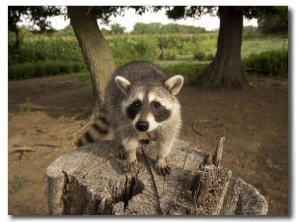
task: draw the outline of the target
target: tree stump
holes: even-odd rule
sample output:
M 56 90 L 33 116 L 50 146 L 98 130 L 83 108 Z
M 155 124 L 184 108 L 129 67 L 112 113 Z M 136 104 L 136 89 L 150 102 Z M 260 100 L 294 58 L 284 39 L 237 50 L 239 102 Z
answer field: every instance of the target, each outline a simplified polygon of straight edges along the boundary
M 87 145 L 64 155 L 55 160 L 47 169 L 48 184 L 46 190 L 50 214 L 55 215 L 182 215 L 266 215 L 268 208 L 266 199 L 256 189 L 239 178 L 233 178 L 230 170 L 220 167 L 224 138 L 221 139 L 214 155 L 201 151 L 189 146 L 186 142 L 178 140 L 175 144 L 168 159 L 168 164 L 171 168 L 171 174 L 164 177 L 158 174 L 154 168 L 157 154 L 154 144 L 145 145 L 137 149 L 137 157 L 139 164 L 139 169 L 135 172 L 126 172 L 125 161 L 117 158 L 115 154 L 116 148 L 113 141 L 102 141 Z

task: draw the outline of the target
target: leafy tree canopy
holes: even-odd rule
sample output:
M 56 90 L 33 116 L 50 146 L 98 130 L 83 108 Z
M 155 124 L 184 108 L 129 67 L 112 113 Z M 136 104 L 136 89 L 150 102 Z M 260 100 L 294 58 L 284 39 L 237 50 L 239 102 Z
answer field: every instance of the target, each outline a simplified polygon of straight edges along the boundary
M 288 7 L 286 6 L 272 6 L 270 7 L 261 7 L 259 11 L 258 22 L 259 30 L 264 34 L 288 34 Z
M 122 26 L 118 23 L 114 23 L 116 24 L 111 24 L 110 27 L 111 28 L 110 33 L 115 35 L 116 34 L 123 34 L 126 29 L 126 28 Z
M 48 31 L 53 29 L 50 22 L 47 20 L 49 17 L 56 16 L 60 15 L 67 16 L 67 10 L 65 6 L 8 6 L 8 23 L 10 31 L 15 31 L 17 28 L 17 23 L 22 21 L 27 20 L 34 23 L 39 28 L 40 32 Z M 92 6 L 88 8 L 87 13 L 92 11 L 96 18 L 104 24 L 108 25 L 110 22 L 110 17 L 119 15 L 124 16 L 126 10 L 130 8 L 134 9 L 136 13 L 141 15 L 146 11 L 150 10 L 150 6 Z
M 174 20 L 181 19 L 191 17 L 197 19 L 199 19 L 202 15 L 207 14 L 211 15 L 212 16 L 219 16 L 218 7 L 219 6 L 165 6 L 166 11 L 166 15 L 171 19 L 176 19 Z M 243 13 L 244 17 L 250 20 L 250 19 L 257 18 L 259 14 L 259 8 L 264 7 L 262 6 L 243 6 Z M 153 7 L 154 11 L 158 11 L 163 7 Z
M 15 31 L 17 28 L 17 23 L 26 20 L 30 21 L 34 23 L 34 25 L 38 26 L 41 32 L 45 32 L 53 29 L 50 22 L 46 20 L 52 16 L 56 16 L 65 14 L 64 8 L 60 6 L 9 6 L 8 9 L 8 27 L 10 31 Z

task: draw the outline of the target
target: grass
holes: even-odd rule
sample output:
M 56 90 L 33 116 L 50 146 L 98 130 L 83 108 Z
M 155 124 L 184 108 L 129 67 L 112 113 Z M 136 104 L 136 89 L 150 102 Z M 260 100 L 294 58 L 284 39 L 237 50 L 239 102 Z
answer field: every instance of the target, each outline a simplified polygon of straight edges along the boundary
M 271 169 L 278 170 L 280 170 L 280 165 L 274 164 L 270 158 L 267 158 L 266 161 L 267 166 Z
M 28 97 L 26 97 L 26 102 L 23 104 L 19 105 L 19 112 L 31 112 L 30 103 L 30 98 Z
M 9 189 L 10 194 L 13 194 L 24 188 L 28 182 L 31 182 L 31 180 L 27 178 L 20 176 L 20 177 L 18 176 L 9 181 L 9 183 L 11 186 L 10 191 Z
M 252 37 L 254 38 L 244 40 L 242 44 L 242 59 L 248 58 L 251 54 L 259 54 L 265 51 L 276 50 L 288 50 L 288 39 L 280 36 L 268 36 L 264 37 Z

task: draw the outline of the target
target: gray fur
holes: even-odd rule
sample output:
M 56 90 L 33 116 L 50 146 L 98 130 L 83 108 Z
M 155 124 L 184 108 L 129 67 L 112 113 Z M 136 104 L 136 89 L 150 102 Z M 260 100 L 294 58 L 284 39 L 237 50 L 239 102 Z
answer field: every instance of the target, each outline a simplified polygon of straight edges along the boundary
M 136 148 L 140 145 L 139 141 L 148 138 L 155 140 L 158 151 L 156 166 L 158 172 L 164 175 L 169 173 L 170 169 L 166 163 L 166 159 L 170 152 L 174 142 L 178 135 L 182 124 L 181 117 L 180 104 L 175 96 L 180 90 L 183 84 L 183 76 L 175 76 L 168 78 L 154 64 L 147 62 L 136 62 L 127 64 L 116 71 L 106 89 L 105 96 L 106 119 L 109 123 L 114 133 L 114 140 L 122 147 L 124 152 L 121 156 L 126 156 L 128 168 L 136 168 L 137 161 L 136 158 Z M 137 125 L 141 125 L 141 121 L 149 123 L 149 129 L 145 131 L 141 131 L 137 129 Z M 130 111 L 132 118 L 128 117 L 128 107 L 132 105 L 136 101 L 141 101 L 132 108 L 136 112 Z

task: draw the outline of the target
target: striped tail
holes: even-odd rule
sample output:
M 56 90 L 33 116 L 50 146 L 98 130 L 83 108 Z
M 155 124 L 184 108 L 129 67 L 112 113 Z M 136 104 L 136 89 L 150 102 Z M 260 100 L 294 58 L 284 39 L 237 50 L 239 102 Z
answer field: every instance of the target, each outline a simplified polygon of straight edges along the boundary
M 97 141 L 102 140 L 109 132 L 110 125 L 108 121 L 105 117 L 101 116 L 100 115 L 88 129 L 76 142 L 77 147 L 78 147 Z

